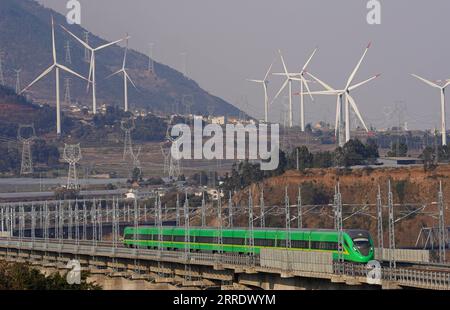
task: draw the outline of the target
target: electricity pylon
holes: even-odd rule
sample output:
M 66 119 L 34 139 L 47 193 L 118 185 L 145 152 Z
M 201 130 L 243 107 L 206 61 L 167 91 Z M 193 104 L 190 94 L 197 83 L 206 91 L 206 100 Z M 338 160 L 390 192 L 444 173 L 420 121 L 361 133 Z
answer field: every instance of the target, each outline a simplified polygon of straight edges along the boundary
M 69 169 L 67 183 L 67 189 L 75 189 L 75 190 L 79 189 L 78 179 L 77 175 L 76 168 L 77 163 L 81 160 L 82 156 L 81 151 L 80 144 L 70 145 L 65 144 L 63 156 L 63 158 L 68 164 L 69 162 Z
M 32 162 L 31 143 L 36 138 L 34 126 L 32 123 L 31 125 L 19 125 L 18 134 L 18 140 L 23 144 L 22 150 L 21 173 L 23 175 L 32 174 L 34 170 Z M 25 135 L 26 128 L 29 130 L 29 134 Z

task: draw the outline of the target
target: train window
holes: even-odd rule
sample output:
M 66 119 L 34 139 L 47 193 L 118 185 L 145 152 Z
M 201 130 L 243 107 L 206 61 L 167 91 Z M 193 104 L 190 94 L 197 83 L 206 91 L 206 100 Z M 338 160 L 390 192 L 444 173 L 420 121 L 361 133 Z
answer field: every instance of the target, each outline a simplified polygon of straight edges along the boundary
M 184 236 L 174 236 L 174 241 L 177 242 L 184 242 Z
M 290 241 L 292 242 L 292 247 L 295 248 L 308 248 L 308 243 L 307 241 L 299 240 L 294 240 Z
M 223 238 L 223 243 L 226 244 L 231 244 L 232 246 L 233 242 L 233 238 L 228 237 L 224 237 L 226 238 Z

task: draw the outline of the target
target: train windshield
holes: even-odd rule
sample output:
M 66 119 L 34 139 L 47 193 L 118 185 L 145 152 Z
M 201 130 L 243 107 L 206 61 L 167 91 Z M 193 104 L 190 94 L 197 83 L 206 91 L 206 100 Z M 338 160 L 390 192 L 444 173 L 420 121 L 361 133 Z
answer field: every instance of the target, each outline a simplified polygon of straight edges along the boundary
M 368 238 L 357 238 L 353 239 L 354 246 L 357 248 L 362 255 L 367 256 L 369 253 L 371 246 L 370 242 Z

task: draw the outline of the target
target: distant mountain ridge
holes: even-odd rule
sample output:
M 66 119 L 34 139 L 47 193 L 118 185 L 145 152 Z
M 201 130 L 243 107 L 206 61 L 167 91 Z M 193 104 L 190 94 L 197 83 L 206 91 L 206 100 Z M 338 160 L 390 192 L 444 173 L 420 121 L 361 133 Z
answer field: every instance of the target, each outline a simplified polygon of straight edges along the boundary
M 22 89 L 27 85 L 52 63 L 51 48 L 51 15 L 55 17 L 58 61 L 87 77 L 90 65 L 84 61 L 84 48 L 63 31 L 59 25 L 64 25 L 82 39 L 86 30 L 79 26 L 68 26 L 64 16 L 54 11 L 44 7 L 32 0 L 0 0 L 0 49 L 3 53 L 3 68 L 7 86 L 15 87 L 16 77 L 15 69 L 21 69 L 21 83 Z M 183 112 L 189 110 L 193 113 L 206 115 L 210 112 L 217 115 L 226 115 L 235 116 L 239 115 L 239 109 L 221 99 L 206 92 L 194 81 L 185 77 L 179 72 L 165 65 L 155 62 L 156 76 L 147 71 L 148 63 L 148 57 L 135 51 L 129 51 L 127 62 L 128 72 L 138 88 L 129 87 L 129 97 L 130 109 L 141 108 L 156 112 L 167 112 L 176 111 Z M 122 78 L 118 76 L 106 80 L 106 77 L 121 68 L 124 49 L 118 46 L 113 46 L 99 52 L 96 59 L 97 69 L 97 95 L 98 105 L 102 104 L 123 106 L 123 83 Z M 51 74 L 30 89 L 28 94 L 34 101 L 55 104 L 55 87 L 54 74 Z M 77 101 L 85 105 L 91 106 L 92 102 L 91 94 L 86 92 L 86 83 L 70 76 L 72 83 L 71 93 L 73 102 Z M 70 40 L 72 64 L 65 64 L 65 44 Z M 95 47 L 108 42 L 90 33 L 90 45 Z M 64 100 L 64 79 L 67 75 L 61 73 L 61 93 Z M 182 103 L 190 102 L 191 95 L 193 99 L 193 104 L 190 108 Z

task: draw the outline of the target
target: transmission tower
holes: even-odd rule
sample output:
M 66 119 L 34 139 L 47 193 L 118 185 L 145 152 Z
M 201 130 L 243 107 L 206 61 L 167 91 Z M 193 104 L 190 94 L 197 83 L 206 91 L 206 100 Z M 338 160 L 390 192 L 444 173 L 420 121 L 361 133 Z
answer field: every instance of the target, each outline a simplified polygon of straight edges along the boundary
M 65 78 L 64 83 L 65 94 L 65 98 L 64 100 L 67 105 L 71 105 L 72 100 L 71 99 L 71 90 L 70 92 L 71 84 L 71 78 L 67 78 L 69 77 Z
M 378 243 L 378 247 L 381 252 L 380 254 L 382 258 L 383 256 L 383 250 L 384 246 L 383 237 L 383 225 L 382 206 L 382 202 L 380 186 L 378 186 L 377 203 L 377 231 Z
M 65 144 L 64 150 L 63 157 L 64 160 L 69 163 L 69 169 L 67 183 L 67 189 L 78 189 L 79 187 L 76 169 L 76 164 L 82 159 L 80 144 L 73 145 L 69 145 Z
M 70 41 L 66 41 L 65 50 L 65 60 L 67 64 L 72 64 L 71 52 Z
M 253 200 L 252 193 L 251 189 L 249 189 L 249 193 L 248 210 L 248 217 L 249 233 L 248 246 L 250 250 L 250 254 L 253 258 L 255 254 L 255 250 L 254 245 L 255 247 L 254 238 L 254 225 L 253 206 Z
M 17 69 L 13 70 L 16 72 L 16 82 L 15 89 L 17 94 L 19 94 L 21 91 L 21 81 L 20 77 L 21 69 Z
M 153 51 L 154 47 L 154 43 L 150 43 L 149 46 L 149 58 L 148 69 L 149 73 L 154 74 L 155 76 L 156 72 L 155 74 L 154 58 Z
M 339 263 L 343 263 L 344 261 L 344 249 L 343 242 L 344 244 L 343 229 L 342 208 L 342 200 L 340 190 L 340 185 L 338 182 L 337 187 L 335 200 L 336 202 L 336 219 L 338 234 L 338 251 Z
M 440 182 L 439 192 L 438 196 L 439 218 L 439 262 L 441 263 L 445 263 L 446 259 L 445 260 L 446 244 L 446 229 L 445 224 L 444 209 L 444 201 L 442 187 L 442 182 Z
M 5 82 L 3 70 L 3 61 L 4 53 L 2 52 L 0 52 L 0 85 L 5 85 Z
M 287 232 L 286 237 L 286 245 L 285 243 L 286 248 L 291 248 L 291 227 L 290 208 L 290 204 L 288 192 L 288 188 L 286 185 L 285 190 L 285 227 Z
M 84 61 L 88 63 L 90 63 L 91 60 L 90 53 L 89 49 L 85 48 L 84 55 Z M 85 31 L 87 32 L 84 32 L 84 36 L 85 42 L 88 46 L 89 44 L 89 32 Z
M 133 162 L 133 170 L 138 169 L 139 171 L 139 176 L 143 175 L 142 174 L 142 168 L 141 163 L 139 159 L 139 158 L 141 151 L 141 146 L 139 146 L 137 152 L 134 152 L 134 150 L 132 150 L 132 154 L 131 155 Z
M 260 215 L 261 219 L 260 220 L 260 224 L 261 228 L 265 228 L 266 227 L 265 220 L 266 215 L 265 212 L 264 192 L 264 190 L 263 185 L 262 187 L 261 185 L 260 200 Z
M 34 125 L 19 125 L 18 132 L 18 140 L 23 144 L 22 152 L 21 171 L 21 175 L 33 174 L 33 167 L 32 160 L 31 145 L 32 141 L 36 138 L 35 132 Z M 28 134 L 24 131 L 28 130 Z
M 132 144 L 131 133 L 135 128 L 134 120 L 130 118 L 130 120 L 121 122 L 121 128 L 125 133 L 124 141 L 124 145 L 123 160 L 126 160 L 129 156 L 129 158 L 133 159 L 133 153 Z
M 303 228 L 303 218 L 302 201 L 302 189 L 300 185 L 298 189 L 297 206 L 297 216 L 298 214 L 297 225 L 299 229 Z
M 389 266 L 392 270 L 392 268 L 396 269 L 396 259 L 394 251 L 395 251 L 395 228 L 394 223 L 395 225 L 394 211 L 393 194 L 391 190 L 391 182 L 389 179 L 388 188 L 388 198 L 389 220 Z
M 162 146 L 160 146 L 164 162 L 163 175 L 168 175 L 169 171 L 169 165 L 170 155 L 170 151 L 166 149 L 161 145 Z

